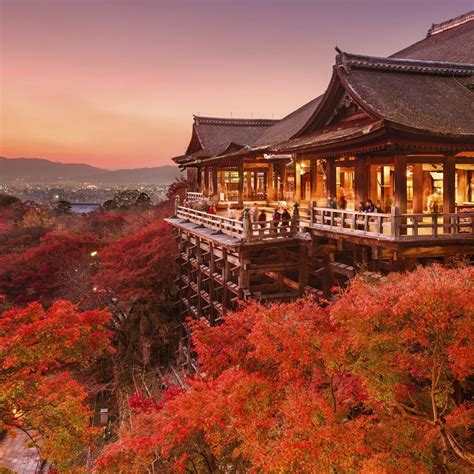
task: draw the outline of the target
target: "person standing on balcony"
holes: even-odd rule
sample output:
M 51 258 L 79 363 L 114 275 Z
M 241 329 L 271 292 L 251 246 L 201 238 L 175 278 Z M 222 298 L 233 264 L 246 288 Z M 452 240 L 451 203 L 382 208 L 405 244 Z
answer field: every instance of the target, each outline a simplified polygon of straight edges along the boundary
M 342 194 L 339 201 L 339 207 L 341 210 L 345 210 L 347 207 L 347 202 L 346 198 L 344 194 Z
M 291 216 L 288 210 L 289 209 L 285 207 L 281 216 L 281 224 L 284 229 L 284 231 L 288 231 L 289 229 L 290 222 L 291 218 Z
M 365 205 L 364 212 L 368 213 L 372 213 L 375 212 L 375 206 L 372 201 L 373 200 L 367 199 Z
M 280 223 L 281 219 L 281 215 L 278 208 L 275 208 L 272 218 L 273 222 L 273 225 L 276 231 L 278 232 L 278 227 Z
M 258 217 L 258 207 L 256 202 L 254 202 L 252 207 L 250 209 L 250 217 L 252 222 L 256 222 Z
M 214 205 L 215 204 L 211 204 L 209 207 L 208 212 L 208 214 L 216 215 L 216 209 Z
M 266 226 L 266 214 L 264 209 L 262 209 L 259 214 L 258 216 L 258 220 L 260 224 L 260 227 L 263 228 Z

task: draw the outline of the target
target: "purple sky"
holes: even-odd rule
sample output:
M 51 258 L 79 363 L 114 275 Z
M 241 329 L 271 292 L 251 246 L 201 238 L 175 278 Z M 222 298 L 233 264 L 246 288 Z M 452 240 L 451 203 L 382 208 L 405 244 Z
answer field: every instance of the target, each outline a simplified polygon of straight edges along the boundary
M 474 9 L 474 0 L 345 0 L 322 1 L 218 0 L 106 0 L 0 0 L 0 154 L 8 157 L 35 156 L 65 162 L 84 162 L 109 168 L 152 166 L 170 163 L 170 157 L 183 153 L 190 137 L 192 114 L 243 117 L 281 117 L 323 92 L 328 83 L 335 55 L 334 46 L 355 53 L 386 56 L 424 37 L 430 25 Z

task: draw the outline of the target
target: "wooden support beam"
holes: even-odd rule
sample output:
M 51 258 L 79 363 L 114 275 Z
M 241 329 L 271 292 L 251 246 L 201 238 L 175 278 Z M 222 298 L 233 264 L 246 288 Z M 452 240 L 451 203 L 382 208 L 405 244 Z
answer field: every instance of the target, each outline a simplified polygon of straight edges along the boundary
M 368 172 L 367 161 L 365 156 L 358 156 L 356 160 L 355 167 L 355 192 L 356 206 L 360 202 L 365 202 L 368 198 L 369 193 L 368 186 Z
M 405 214 L 407 210 L 407 180 L 406 176 L 407 172 L 407 157 L 404 155 L 394 156 L 394 206 L 398 208 L 401 214 Z
M 201 168 L 197 168 L 197 188 L 198 192 L 203 192 L 202 179 L 202 170 Z
M 336 197 L 336 168 L 334 160 L 329 157 L 326 161 L 326 196 L 329 200 L 330 197 Z
M 301 201 L 302 190 L 301 187 L 301 162 L 297 155 L 295 159 L 295 173 L 294 171 L 295 179 L 295 186 L 294 201 L 298 203 L 302 202 Z
M 241 208 L 243 207 L 244 199 L 243 199 L 244 177 L 244 163 L 242 158 L 239 163 L 238 172 L 238 207 Z
M 458 205 L 461 205 L 468 200 L 468 171 L 459 169 L 456 171 L 458 179 L 457 193 L 457 197 L 456 202 L 457 200 Z
M 455 198 L 456 200 L 455 191 L 455 156 L 447 156 L 443 165 L 443 213 L 451 213 L 455 212 Z
M 274 200 L 275 200 L 274 183 L 274 167 L 273 163 L 269 163 L 268 173 L 266 174 L 267 180 L 267 201 L 270 202 Z
M 204 193 L 205 195 L 209 195 L 210 190 L 209 175 L 209 169 L 210 168 L 206 167 L 204 169 Z
M 299 290 L 302 295 L 305 288 L 308 284 L 309 280 L 308 248 L 303 245 L 299 245 L 299 260 L 300 258 L 299 267 Z
M 218 192 L 218 169 L 217 167 L 213 167 L 212 172 L 212 192 L 213 194 L 217 194 Z
M 423 164 L 413 164 L 413 174 L 412 178 L 413 186 L 413 213 L 423 213 L 424 204 L 423 200 L 424 196 L 423 187 Z
M 317 171 L 318 163 L 317 159 L 311 159 L 310 162 L 310 201 L 316 201 L 317 199 Z

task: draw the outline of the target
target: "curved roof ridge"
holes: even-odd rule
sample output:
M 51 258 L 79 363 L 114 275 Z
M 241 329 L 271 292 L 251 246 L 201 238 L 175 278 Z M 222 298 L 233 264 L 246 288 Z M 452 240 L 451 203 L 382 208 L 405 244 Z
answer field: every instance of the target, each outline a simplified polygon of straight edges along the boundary
M 426 36 L 429 37 L 447 30 L 461 25 L 469 21 L 474 20 L 474 10 L 470 11 L 453 18 L 436 24 L 434 22 L 428 31 Z
M 354 54 L 345 52 L 341 52 L 336 57 L 336 66 L 341 66 L 349 73 L 351 67 L 370 69 L 386 70 L 400 72 L 405 72 L 444 75 L 454 75 L 467 76 L 474 75 L 474 64 L 443 61 L 426 60 L 406 58 L 382 57 Z
M 278 122 L 278 119 L 256 119 L 234 118 L 227 118 L 211 117 L 194 115 L 194 120 L 197 125 L 201 124 L 216 125 L 229 125 L 234 126 L 238 125 L 247 126 L 268 126 Z

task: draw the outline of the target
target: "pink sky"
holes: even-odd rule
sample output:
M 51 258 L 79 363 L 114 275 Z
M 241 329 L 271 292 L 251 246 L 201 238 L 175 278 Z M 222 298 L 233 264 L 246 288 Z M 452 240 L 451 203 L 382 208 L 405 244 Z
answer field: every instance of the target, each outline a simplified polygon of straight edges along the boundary
M 329 0 L 325 1 L 215 0 L 0 0 L 0 155 L 10 157 L 39 157 L 64 162 L 82 162 L 111 169 L 171 164 L 170 157 L 184 153 L 191 132 L 192 114 L 219 116 L 279 118 L 323 92 L 330 77 L 336 45 L 349 52 L 376 55 L 388 55 L 424 37 L 431 23 L 443 21 L 472 9 L 472 0 Z

